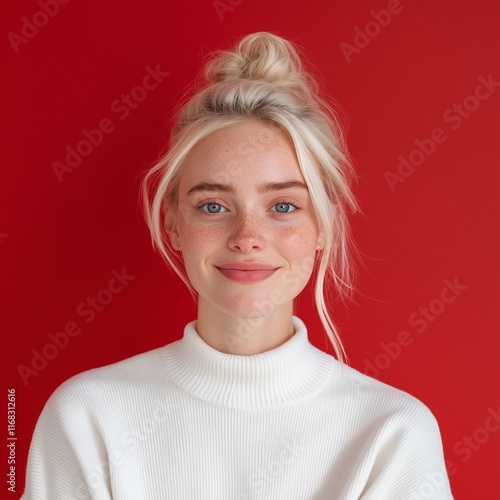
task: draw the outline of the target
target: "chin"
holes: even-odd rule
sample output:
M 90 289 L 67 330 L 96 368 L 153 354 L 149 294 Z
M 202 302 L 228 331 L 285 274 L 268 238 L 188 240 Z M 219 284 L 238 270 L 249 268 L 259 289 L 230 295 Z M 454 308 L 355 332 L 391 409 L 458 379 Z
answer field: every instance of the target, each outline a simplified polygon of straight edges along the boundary
M 227 315 L 237 318 L 252 320 L 261 318 L 272 315 L 286 304 L 294 299 L 284 300 L 283 294 L 279 294 L 280 301 L 273 300 L 277 295 L 276 293 L 273 294 L 240 294 L 232 296 L 230 305 L 226 302 L 222 308 Z

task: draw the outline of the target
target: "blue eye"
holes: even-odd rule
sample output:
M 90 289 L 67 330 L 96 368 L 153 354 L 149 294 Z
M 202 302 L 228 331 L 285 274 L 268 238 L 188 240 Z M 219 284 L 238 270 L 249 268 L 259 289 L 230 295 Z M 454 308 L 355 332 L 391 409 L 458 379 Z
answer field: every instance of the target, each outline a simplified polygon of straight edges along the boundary
M 224 207 L 223 206 L 217 203 L 206 203 L 200 207 L 203 211 L 214 214 L 221 213 L 219 212 L 225 211 Z
M 296 208 L 293 204 L 285 202 L 280 202 L 273 206 L 273 207 L 277 213 L 289 213 L 295 210 L 296 210 Z

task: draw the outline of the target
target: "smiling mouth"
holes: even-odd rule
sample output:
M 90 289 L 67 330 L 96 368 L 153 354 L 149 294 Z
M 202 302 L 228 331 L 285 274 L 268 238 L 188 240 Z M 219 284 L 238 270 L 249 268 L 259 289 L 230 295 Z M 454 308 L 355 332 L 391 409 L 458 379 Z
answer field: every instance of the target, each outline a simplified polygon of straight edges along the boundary
M 217 270 L 226 278 L 232 281 L 243 283 L 253 283 L 265 280 L 274 274 L 277 270 L 277 268 L 266 266 L 233 266 L 229 265 L 222 267 L 216 267 Z

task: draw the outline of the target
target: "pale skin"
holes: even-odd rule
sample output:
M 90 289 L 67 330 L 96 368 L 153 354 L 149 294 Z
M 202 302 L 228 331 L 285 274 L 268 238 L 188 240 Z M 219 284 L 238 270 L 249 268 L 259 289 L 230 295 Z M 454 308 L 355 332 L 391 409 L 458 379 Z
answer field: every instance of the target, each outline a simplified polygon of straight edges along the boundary
M 222 352 L 241 355 L 257 354 L 276 348 L 291 338 L 294 333 L 292 322 L 293 301 L 306 285 L 311 275 L 316 252 L 322 248 L 323 237 L 318 225 L 309 193 L 300 169 L 292 142 L 284 132 L 271 125 L 253 120 L 216 131 L 198 143 L 184 163 L 178 188 L 176 205 L 170 206 L 166 224 L 173 246 L 181 252 L 189 280 L 198 294 L 197 332 L 208 345 Z

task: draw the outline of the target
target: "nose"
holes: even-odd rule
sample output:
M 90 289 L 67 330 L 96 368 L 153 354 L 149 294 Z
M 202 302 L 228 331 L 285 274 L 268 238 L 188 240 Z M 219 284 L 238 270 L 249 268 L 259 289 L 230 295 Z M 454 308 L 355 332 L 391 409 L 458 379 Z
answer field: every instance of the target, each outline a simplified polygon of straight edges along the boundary
M 258 217 L 247 213 L 246 214 L 242 214 L 234 220 L 234 226 L 228 242 L 229 246 L 232 250 L 244 253 L 248 253 L 262 249 L 264 245 L 264 237 L 262 223 L 259 223 Z

